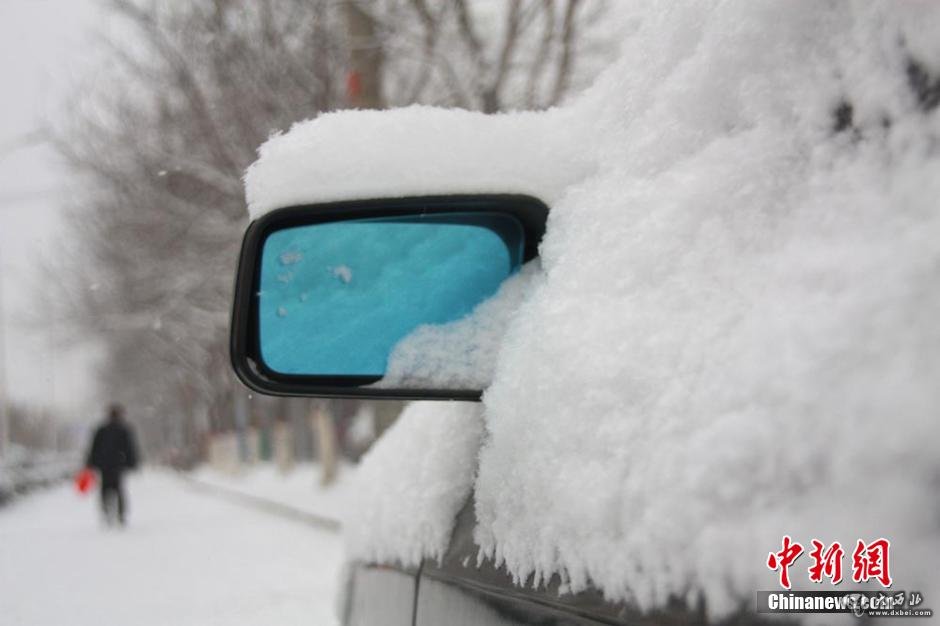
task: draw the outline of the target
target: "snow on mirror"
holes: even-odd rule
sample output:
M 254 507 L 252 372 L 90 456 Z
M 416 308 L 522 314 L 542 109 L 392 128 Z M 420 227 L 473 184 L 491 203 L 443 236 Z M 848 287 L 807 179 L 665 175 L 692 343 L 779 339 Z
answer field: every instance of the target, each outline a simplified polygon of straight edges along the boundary
M 261 251 L 257 314 L 259 353 L 266 369 L 279 375 L 333 377 L 381 387 L 434 387 L 446 384 L 451 389 L 479 389 L 479 368 L 472 358 L 488 351 L 473 347 L 475 335 L 486 334 L 486 326 L 473 322 L 479 310 L 499 319 L 498 299 L 512 299 L 514 280 L 506 281 L 520 268 L 523 256 L 524 231 L 517 218 L 501 213 L 472 212 L 384 217 L 293 226 L 272 232 L 265 240 Z

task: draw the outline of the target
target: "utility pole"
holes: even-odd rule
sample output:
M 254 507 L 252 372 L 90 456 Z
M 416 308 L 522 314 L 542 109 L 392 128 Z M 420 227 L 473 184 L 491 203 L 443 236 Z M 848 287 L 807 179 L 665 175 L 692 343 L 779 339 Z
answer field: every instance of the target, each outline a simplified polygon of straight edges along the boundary
M 6 357 L 5 332 L 6 328 L 5 315 L 5 311 L 3 305 L 3 268 L 2 249 L 0 249 L 0 458 L 5 458 L 9 444 L 9 431 L 8 398 L 6 391 Z
M 59 445 L 59 425 L 58 412 L 56 404 L 56 366 L 57 362 L 56 329 L 55 318 L 51 312 L 47 311 L 47 322 L 44 335 L 47 362 L 48 382 L 48 415 L 52 430 L 50 446 L 53 451 L 58 451 Z

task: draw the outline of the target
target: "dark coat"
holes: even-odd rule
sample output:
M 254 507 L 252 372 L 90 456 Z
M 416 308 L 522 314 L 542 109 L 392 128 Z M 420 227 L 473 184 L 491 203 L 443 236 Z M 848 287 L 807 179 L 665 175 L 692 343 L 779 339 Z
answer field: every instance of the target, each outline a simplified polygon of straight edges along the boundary
M 86 462 L 86 466 L 95 468 L 106 474 L 118 473 L 125 469 L 134 469 L 138 463 L 137 449 L 134 437 L 129 428 L 122 423 L 109 421 L 96 430 Z

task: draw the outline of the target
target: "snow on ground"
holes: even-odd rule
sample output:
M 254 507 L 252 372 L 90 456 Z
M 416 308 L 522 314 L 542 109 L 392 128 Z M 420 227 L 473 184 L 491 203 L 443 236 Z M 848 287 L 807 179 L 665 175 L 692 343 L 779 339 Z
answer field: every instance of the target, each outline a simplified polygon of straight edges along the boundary
M 24 497 L 0 509 L 0 623 L 22 626 L 127 624 L 150 626 L 292 624 L 336 624 L 334 607 L 342 555 L 340 536 L 191 491 L 184 482 L 170 473 L 148 472 L 129 479 L 130 525 L 124 530 L 102 528 L 97 517 L 97 497 L 79 497 L 68 484 Z
M 265 463 L 247 467 L 236 474 L 225 473 L 204 465 L 190 475 L 201 483 L 264 499 L 322 517 L 342 521 L 346 510 L 355 467 L 346 463 L 341 463 L 334 483 L 327 488 L 320 488 L 321 470 L 318 464 L 302 463 L 284 473 L 273 464 Z

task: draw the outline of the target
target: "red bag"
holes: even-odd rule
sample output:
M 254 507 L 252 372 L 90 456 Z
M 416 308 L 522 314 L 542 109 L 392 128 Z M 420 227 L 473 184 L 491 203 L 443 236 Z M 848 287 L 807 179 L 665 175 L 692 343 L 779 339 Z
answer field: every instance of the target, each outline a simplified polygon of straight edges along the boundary
M 74 481 L 76 488 L 81 494 L 87 494 L 94 486 L 96 478 L 95 476 L 95 472 L 89 468 L 84 468 L 76 474 Z

